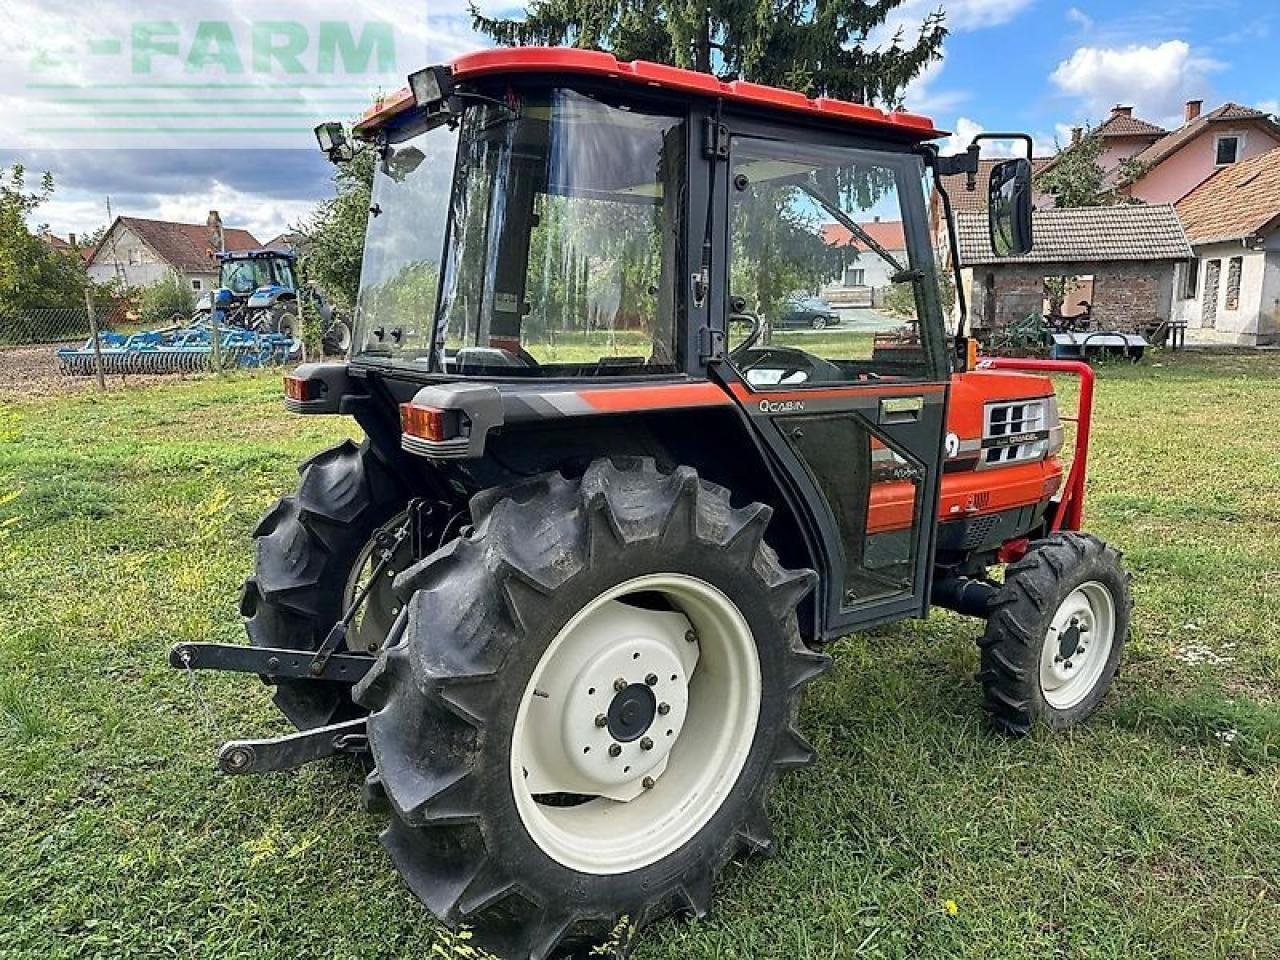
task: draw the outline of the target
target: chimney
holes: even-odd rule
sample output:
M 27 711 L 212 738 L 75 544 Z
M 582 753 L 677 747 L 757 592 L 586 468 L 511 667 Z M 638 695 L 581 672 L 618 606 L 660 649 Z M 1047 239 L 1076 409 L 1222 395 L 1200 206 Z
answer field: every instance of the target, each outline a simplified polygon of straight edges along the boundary
M 218 210 L 210 210 L 206 223 L 208 230 L 210 245 L 214 251 L 219 252 L 225 250 L 223 224 Z
M 1133 107 L 1129 105 L 1122 105 L 1118 104 L 1113 107 L 1112 114 L 1114 116 L 1132 117 L 1133 111 Z
M 1195 99 L 1186 101 L 1185 110 L 1185 122 L 1190 123 L 1200 116 L 1203 104 L 1203 101 L 1199 99 Z
M 1083 128 L 1080 126 L 1074 126 L 1071 131 L 1071 143 L 1073 146 L 1077 145 L 1081 142 L 1083 135 Z
M 76 237 L 75 233 L 68 233 L 68 245 L 72 247 L 76 247 Z

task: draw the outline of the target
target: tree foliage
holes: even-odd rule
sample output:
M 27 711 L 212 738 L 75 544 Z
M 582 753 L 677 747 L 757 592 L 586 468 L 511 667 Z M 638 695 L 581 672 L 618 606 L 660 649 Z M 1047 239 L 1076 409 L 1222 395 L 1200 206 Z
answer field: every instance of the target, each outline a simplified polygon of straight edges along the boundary
M 865 103 L 897 105 L 905 85 L 930 63 L 940 58 L 946 31 L 941 10 L 928 15 L 911 42 L 900 29 L 884 47 L 868 47 L 868 38 L 904 0 L 818 0 L 812 3 L 785 3 L 772 0 L 602 0 L 531 0 L 523 19 L 489 18 L 471 5 L 473 27 L 503 45 L 565 45 L 610 52 L 623 59 L 642 59 Z
M 30 222 L 40 207 L 51 198 L 54 188 L 52 174 L 44 173 L 37 188 L 28 187 L 26 171 L 22 165 L 14 164 L 0 180 L 0 311 L 8 313 L 47 308 L 80 307 L 88 281 L 83 262 L 78 255 L 56 251 L 42 236 L 48 230 L 41 226 L 32 227 Z
M 194 312 L 196 299 L 193 291 L 187 282 L 177 274 L 169 273 L 161 280 L 142 291 L 139 300 L 139 317 L 143 323 L 149 326 L 164 326 L 186 322 Z
M 1039 189 L 1053 198 L 1057 208 L 1072 208 L 1098 206 L 1106 202 L 1107 196 L 1104 187 L 1105 173 L 1098 162 L 1103 148 L 1102 138 L 1090 132 L 1060 152 L 1055 164 L 1037 178 Z
M 372 199 L 372 184 L 376 153 L 370 149 L 358 153 L 351 161 L 337 166 L 334 178 L 336 192 L 334 197 L 321 203 L 299 231 L 308 239 L 301 265 L 309 283 L 313 283 L 338 302 L 348 307 L 354 306 L 358 290 L 364 245 L 364 235 Z

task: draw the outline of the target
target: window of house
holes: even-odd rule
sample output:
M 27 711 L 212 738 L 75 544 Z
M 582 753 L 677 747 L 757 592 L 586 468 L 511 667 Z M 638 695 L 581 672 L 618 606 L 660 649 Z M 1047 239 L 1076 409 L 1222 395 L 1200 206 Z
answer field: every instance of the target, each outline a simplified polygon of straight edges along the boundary
M 846 270 L 845 286 L 865 286 L 865 269 L 861 268 L 850 268 Z
M 1216 138 L 1215 145 L 1216 158 L 1215 162 L 1219 166 L 1229 165 L 1237 162 L 1242 144 L 1242 138 L 1238 135 L 1224 135 Z
M 1183 265 L 1182 299 L 1192 300 L 1196 298 L 1199 279 L 1199 260 L 1193 259 Z
M 1213 328 L 1216 322 L 1220 281 L 1221 260 L 1215 259 L 1207 262 L 1205 280 L 1202 298 L 1202 326 L 1206 328 Z
M 135 247 L 128 249 L 128 261 L 129 265 L 141 265 L 141 253 L 139 249 Z
M 203 288 L 202 280 L 194 277 L 191 281 L 191 286 L 194 292 L 201 292 Z
M 1238 310 L 1243 258 L 1234 256 L 1229 262 L 1224 309 L 1231 311 Z

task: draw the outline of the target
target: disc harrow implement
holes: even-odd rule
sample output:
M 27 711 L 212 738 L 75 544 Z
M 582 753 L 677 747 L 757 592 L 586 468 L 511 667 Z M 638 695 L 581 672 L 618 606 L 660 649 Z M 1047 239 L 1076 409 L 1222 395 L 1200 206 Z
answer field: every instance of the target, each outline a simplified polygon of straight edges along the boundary
M 205 322 L 183 327 L 175 327 L 132 334 L 100 333 L 97 352 L 91 339 L 80 348 L 61 348 L 57 352 L 60 369 L 66 376 L 92 376 L 95 372 L 95 357 L 100 355 L 103 372 L 107 374 L 156 374 L 201 372 L 214 369 L 213 329 Z M 223 368 L 255 368 L 295 362 L 302 352 L 300 342 L 284 334 L 255 331 L 237 327 L 218 328 L 219 348 L 218 355 Z

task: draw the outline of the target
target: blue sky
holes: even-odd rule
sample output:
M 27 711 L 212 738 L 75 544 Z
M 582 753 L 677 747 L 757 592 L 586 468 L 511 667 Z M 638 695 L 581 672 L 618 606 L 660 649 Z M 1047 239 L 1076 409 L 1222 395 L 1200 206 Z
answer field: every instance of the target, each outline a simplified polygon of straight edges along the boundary
M 1113 103 L 1133 104 L 1136 115 L 1164 125 L 1178 125 L 1186 98 L 1204 99 L 1208 110 L 1227 99 L 1280 112 L 1280 78 L 1273 51 L 1280 48 L 1280 0 L 1144 0 L 1133 4 L 1093 0 L 957 0 L 942 3 L 951 31 L 944 58 L 910 86 L 906 106 L 933 116 L 940 126 L 956 132 L 956 147 L 980 130 L 1022 130 L 1032 133 L 1043 152 L 1068 136 L 1072 125 L 1102 121 Z M 0 162 L 21 161 L 34 170 L 52 169 L 59 183 L 57 197 L 40 215 L 57 233 L 84 232 L 106 221 L 104 198 L 110 194 L 114 212 L 203 222 L 208 209 L 218 208 L 227 224 L 250 226 L 264 241 L 302 219 L 313 203 L 329 194 L 331 171 L 304 130 L 258 143 L 265 149 L 241 149 L 242 138 L 228 136 L 194 151 L 179 138 L 148 142 L 149 150 L 130 142 L 90 149 L 68 149 L 67 138 L 10 138 L 0 150 Z M 464 0 L 435 0 L 424 20 L 405 21 L 399 0 L 288 0 L 305 14 L 338 4 L 346 17 L 398 19 L 400 34 L 396 70 L 406 73 L 420 63 L 443 60 L 484 43 L 471 33 Z M 208 18 L 211 7 L 245 30 L 262 9 L 248 0 L 164 0 L 164 8 L 192 18 Z M 870 42 L 884 44 L 898 27 L 910 34 L 938 0 L 906 0 Z M 33 107 L 29 83 L 0 91 L 0 119 L 16 130 Z M 6 4 L 30 5 L 31 14 L 10 19 L 39 31 L 42 12 L 63 3 L 65 13 L 89 6 L 65 0 L 6 0 Z M 125 18 L 150 1 L 100 0 L 91 6 L 95 24 L 115 22 L 103 9 L 121 3 Z M 365 78 L 352 83 L 354 93 L 371 96 L 386 83 Z M 9 44 L 12 55 L 27 42 L 20 36 Z M 5 71 L 4 46 L 0 41 L 0 73 Z

